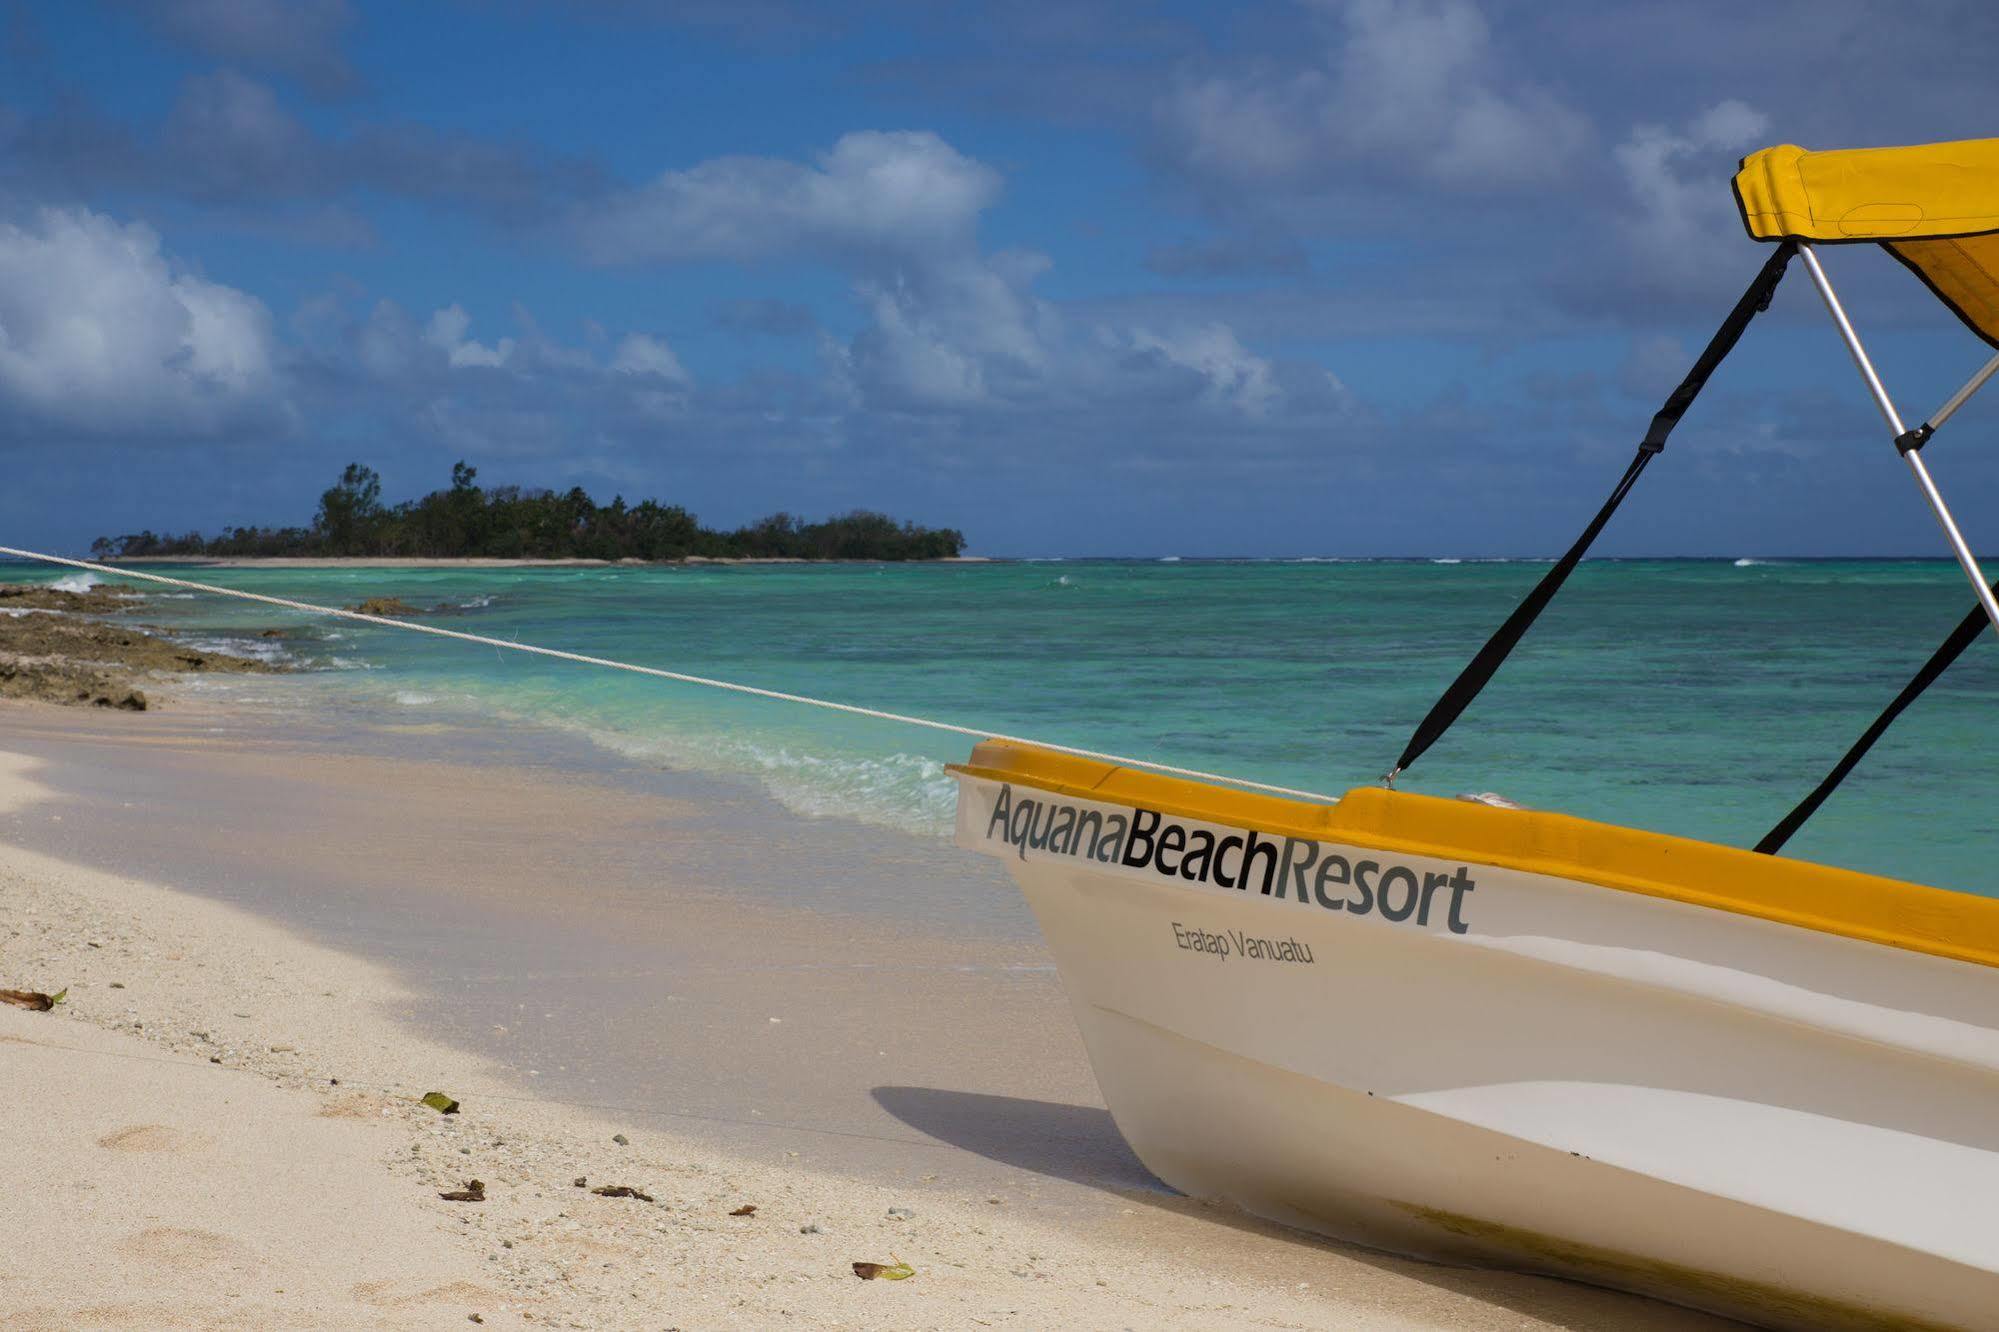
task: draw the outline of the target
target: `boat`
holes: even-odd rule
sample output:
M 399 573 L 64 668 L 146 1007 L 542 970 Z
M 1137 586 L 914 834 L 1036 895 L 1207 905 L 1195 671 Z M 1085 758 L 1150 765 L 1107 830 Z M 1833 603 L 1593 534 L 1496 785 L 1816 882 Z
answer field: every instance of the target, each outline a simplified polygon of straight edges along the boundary
M 1999 139 L 1903 148 L 1814 152 L 1783 144 L 1745 157 L 1733 185 L 1748 235 L 1773 247 L 1752 284 L 1656 418 L 1602 510 L 1439 699 L 1385 779 L 1326 802 L 1280 796 L 1004 741 L 984 741 L 958 766 L 957 843 L 1005 863 L 1044 931 L 1110 1114 L 1143 1163 L 1170 1187 L 1288 1225 L 1397 1253 L 1581 1279 L 1779 1328 L 1999 1328 L 1999 900 L 1785 857 L 1781 848 L 1915 696 L 1999 619 L 1999 607 L 1923 455 L 1934 434 L 1999 370 L 1996 354 L 1929 418 L 1911 428 L 1897 410 L 1826 273 L 1821 248 L 1877 245 L 1905 265 L 1978 337 L 1999 348 Z M 1474 798 L 1446 799 L 1395 788 L 1395 780 L 1456 722 L 1557 591 L 1796 259 L 1808 272 L 1888 431 L 1973 587 L 1978 603 L 1819 786 L 1755 848 L 1725 846 Z
M 1403 1254 L 1583 1279 L 1782 1329 L 1999 1328 L 1999 899 L 1812 863 L 1781 852 L 1907 707 L 1999 621 L 1999 604 L 1924 458 L 1934 437 L 1999 371 L 1998 350 L 1932 414 L 1907 425 L 1824 270 L 1820 248 L 1877 245 L 1905 266 L 1977 337 L 1999 349 L 1999 139 L 1815 153 L 1786 144 L 1745 157 L 1733 183 L 1744 226 L 1770 253 L 1647 431 L 1603 505 L 1424 715 L 1383 780 L 1333 797 L 831 700 L 0 544 L 1 556 L 965 736 L 978 741 L 957 778 L 956 842 L 1006 863 L 1043 929 L 1110 1113 L 1141 1160 L 1167 1185 L 1285 1224 Z M 1819 783 L 1752 848 L 1731 847 L 1515 806 L 1489 794 L 1445 800 L 1394 785 L 1464 715 L 1561 588 L 1796 261 L 1805 269 L 1977 601 Z

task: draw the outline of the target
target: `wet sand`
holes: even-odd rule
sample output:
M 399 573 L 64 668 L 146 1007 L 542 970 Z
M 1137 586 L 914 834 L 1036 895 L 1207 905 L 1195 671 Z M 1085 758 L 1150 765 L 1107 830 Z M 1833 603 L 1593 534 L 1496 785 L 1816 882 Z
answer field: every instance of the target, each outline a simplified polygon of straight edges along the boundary
M 1721 1323 L 1647 1302 L 1540 1278 L 1442 1268 L 1324 1242 L 1169 1193 L 1131 1156 L 1102 1107 L 1057 981 L 1028 913 L 998 867 L 945 846 L 838 820 L 799 818 L 746 787 L 621 763 L 577 741 L 536 731 L 379 725 L 331 712 L 282 717 L 184 700 L 169 711 L 127 716 L 0 704 L 0 751 L 27 756 L 43 796 L 0 816 L 0 893 L 42 893 L 41 915 L 113 902 L 140 930 L 176 901 L 182 957 L 207 949 L 267 976 L 277 967 L 361 968 L 332 1004 L 268 1041 L 231 1007 L 225 967 L 189 973 L 135 955 L 116 1000 L 95 971 L 57 1014 L 10 1016 L 1 1036 L 34 1021 L 142 1022 L 125 1037 L 203 1047 L 184 1032 L 235 1023 L 241 1051 L 286 1044 L 293 1054 L 234 1061 L 256 1073 L 340 1061 L 348 1087 L 401 1088 L 384 1131 L 410 1136 L 437 1179 L 458 1164 L 432 1152 L 441 1120 L 407 1108 L 423 1061 L 487 1095 L 476 1124 L 507 1143 L 463 1164 L 505 1176 L 522 1225 L 561 1191 L 613 1132 L 625 1132 L 689 1211 L 635 1223 L 636 1212 L 566 1217 L 609 1251 L 614 1274 L 655 1269 L 631 1291 L 550 1277 L 405 1180 L 410 1207 L 431 1211 L 461 1250 L 510 1274 L 497 1290 L 514 1309 L 591 1326 L 767 1326 L 780 1318 L 895 1326 L 1710 1327 Z M 695 1180 L 789 1201 L 780 1222 L 755 1229 L 711 1217 Z M 924 1275 L 901 1285 L 857 1282 L 844 1266 L 890 1246 Z M 40 935 L 46 979 L 103 960 Z M 141 1011 L 168 987 L 180 1012 L 162 1029 Z M 0 928 L 0 971 L 23 960 Z M 0 1328 L 17 1290 L 0 1280 Z M 105 885 L 104 872 L 163 887 Z

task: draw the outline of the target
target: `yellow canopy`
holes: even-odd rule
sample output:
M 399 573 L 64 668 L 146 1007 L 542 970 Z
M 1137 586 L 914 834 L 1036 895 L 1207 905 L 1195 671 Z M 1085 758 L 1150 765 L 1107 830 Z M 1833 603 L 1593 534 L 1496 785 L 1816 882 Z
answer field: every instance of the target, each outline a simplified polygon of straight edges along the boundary
M 1767 148 L 1745 158 L 1735 178 L 1735 195 L 1750 236 L 1771 241 L 1792 238 L 1817 242 L 1877 242 L 1916 273 L 1951 310 L 1984 340 L 1999 348 L 1999 138 L 1904 147 L 1810 152 L 1791 144 Z

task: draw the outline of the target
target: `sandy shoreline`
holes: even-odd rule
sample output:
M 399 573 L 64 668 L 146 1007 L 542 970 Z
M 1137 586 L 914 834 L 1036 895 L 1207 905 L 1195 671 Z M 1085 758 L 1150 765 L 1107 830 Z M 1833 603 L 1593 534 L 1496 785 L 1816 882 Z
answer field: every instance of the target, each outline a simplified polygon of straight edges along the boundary
M 479 1314 L 487 1325 L 614 1327 L 1704 1327 L 1713 1320 L 1561 1282 L 1446 1269 L 1322 1243 L 1156 1189 L 1109 1135 L 1037 941 L 973 921 L 969 940 L 903 930 L 811 897 L 743 919 L 743 891 L 694 841 L 845 875 L 884 847 L 934 877 L 928 850 L 794 819 L 781 847 L 759 820 L 691 788 L 660 791 L 523 765 L 504 753 L 455 766 L 246 727 L 189 705 L 135 717 L 0 705 L 0 751 L 14 752 L 0 785 L 1 985 L 71 991 L 52 1014 L 0 1009 L 0 1122 L 20 1149 L 0 1154 L 0 1227 L 32 1238 L 0 1249 L 0 1328 L 440 1326 Z M 859 1282 L 849 1264 L 896 1255 L 919 1271 L 906 1283 Z M 648 1192 L 655 1201 L 599 1197 L 571 1183 L 576 1177 Z M 434 1088 L 459 1098 L 463 1113 L 443 1118 L 413 1099 Z M 488 1201 L 452 1204 L 435 1195 L 477 1177 Z M 537 888 L 562 863 L 579 867 L 557 902 Z M 632 847 L 655 845 L 660 857 L 626 865 Z

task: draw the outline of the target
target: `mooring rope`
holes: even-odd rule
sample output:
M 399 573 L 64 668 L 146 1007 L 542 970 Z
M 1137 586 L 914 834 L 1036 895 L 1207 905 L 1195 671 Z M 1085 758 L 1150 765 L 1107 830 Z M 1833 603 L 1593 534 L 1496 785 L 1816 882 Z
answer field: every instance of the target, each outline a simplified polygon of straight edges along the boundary
M 71 558 L 0 546 L 0 555 L 73 568 L 115 578 L 127 578 L 273 606 L 292 611 L 332 617 L 658 678 L 670 681 L 965 736 L 1021 744 L 1082 757 L 1179 776 L 1316 801 L 1337 802 L 1336 796 L 1073 746 L 1027 738 L 920 717 L 519 642 L 376 615 Z

